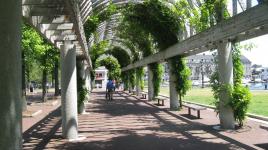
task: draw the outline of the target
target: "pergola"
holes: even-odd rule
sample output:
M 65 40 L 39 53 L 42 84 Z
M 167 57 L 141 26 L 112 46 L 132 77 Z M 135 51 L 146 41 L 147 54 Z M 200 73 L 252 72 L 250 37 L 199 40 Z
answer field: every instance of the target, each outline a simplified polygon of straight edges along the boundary
M 60 50 L 61 56 L 62 116 L 63 137 L 70 139 L 74 139 L 78 138 L 77 110 L 76 73 L 76 57 L 83 66 L 81 71 L 83 76 L 89 84 L 90 78 L 91 60 L 88 51 L 91 45 L 86 42 L 83 25 L 86 21 L 87 17 L 95 11 L 100 11 L 109 4 L 110 0 L 24 0 L 20 1 L 16 0 L 0 1 L 0 53 L 0 98 L 1 102 L 0 109 L 0 145 L 0 149 L 22 149 L 21 119 L 22 121 L 21 82 L 21 53 L 20 49 L 21 33 L 20 29 L 21 21 L 21 17 L 39 32 L 43 37 Z M 251 1 L 247 0 L 247 10 L 241 13 L 236 15 L 238 0 L 233 0 L 233 17 L 203 32 L 187 37 L 182 41 L 162 51 L 142 59 L 121 69 L 124 71 L 147 65 L 151 63 L 164 61 L 174 56 L 180 55 L 189 56 L 213 49 L 217 49 L 219 54 L 220 80 L 224 83 L 232 83 L 232 61 L 230 45 L 232 41 L 238 42 L 266 34 L 268 33 L 268 5 L 266 0 L 261 1 L 259 5 L 251 8 Z M 120 45 L 120 41 L 114 32 L 117 25 L 117 13 L 112 18 L 100 24 L 97 31 L 99 36 L 98 40 L 110 40 L 115 46 Z M 234 121 L 231 109 L 226 108 L 220 113 L 221 123 L 226 128 L 234 128 Z M 170 83 L 170 108 L 174 108 L 178 107 L 178 99 L 174 84 Z M 130 2 L 141 2 L 143 1 L 111 0 L 114 4 L 122 6 Z M 149 76 L 149 85 L 153 82 Z M 170 77 L 175 76 L 170 73 Z M 90 84 L 86 85 L 90 88 Z

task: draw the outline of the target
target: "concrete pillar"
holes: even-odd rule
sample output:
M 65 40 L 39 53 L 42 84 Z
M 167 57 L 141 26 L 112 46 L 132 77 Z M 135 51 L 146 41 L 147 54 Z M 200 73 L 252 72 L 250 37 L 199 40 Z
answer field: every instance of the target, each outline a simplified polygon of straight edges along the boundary
M 153 73 L 151 68 L 149 64 L 147 67 L 148 73 L 148 100 L 151 100 L 149 101 L 153 100 L 154 96 L 154 92 L 153 81 Z
M 176 89 L 176 74 L 173 74 L 172 71 L 172 60 L 168 60 L 169 76 L 169 83 L 170 99 L 170 109 L 173 110 L 178 110 L 179 106 L 178 93 Z
M 22 133 L 21 129 L 22 117 L 22 90 L 21 85 L 22 81 L 21 76 L 21 47 L 20 43 L 21 39 L 21 27 L 20 29 L 21 21 L 21 0 L 11 0 L 7 1 L 0 1 L 0 99 L 1 103 L 0 108 L 0 150 L 17 149 L 22 149 Z
M 141 78 L 139 74 L 138 75 L 138 71 L 136 71 L 136 95 L 138 96 L 140 94 L 141 88 L 141 83 L 140 85 L 141 81 Z
M 252 7 L 252 0 L 246 0 L 246 5 L 247 3 L 246 8 L 247 9 L 248 9 Z
M 232 60 L 231 43 L 227 42 L 229 43 L 224 42 L 226 43 L 220 43 L 218 46 L 218 52 L 219 72 L 219 81 L 224 84 L 233 84 L 233 64 Z M 228 94 L 226 94 L 226 91 L 222 91 L 220 94 L 220 102 L 219 115 L 221 127 L 225 129 L 233 129 L 235 124 L 234 125 L 235 121 L 234 118 L 233 111 L 230 106 L 227 106 L 226 104 L 229 100 Z
M 232 0 L 233 14 L 233 16 L 237 14 L 237 0 Z
M 90 69 L 91 68 L 87 67 L 85 69 L 85 78 L 86 82 L 85 80 L 85 85 L 89 92 L 91 90 L 91 86 L 90 81 L 91 83 L 90 74 Z
M 78 129 L 77 112 L 77 84 L 76 63 L 76 51 L 74 46 L 71 41 L 64 41 L 64 45 L 62 45 L 61 50 L 61 68 L 62 66 L 61 75 L 61 81 L 62 93 L 61 97 L 62 111 L 62 125 L 63 137 L 69 139 L 76 139 L 78 136 L 78 132 L 77 127 Z

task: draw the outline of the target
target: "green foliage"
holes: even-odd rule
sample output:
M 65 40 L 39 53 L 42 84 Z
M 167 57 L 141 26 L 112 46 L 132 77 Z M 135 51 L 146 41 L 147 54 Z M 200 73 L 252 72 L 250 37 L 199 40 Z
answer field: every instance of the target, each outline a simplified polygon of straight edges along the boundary
M 144 71 L 143 67 L 138 67 L 137 69 L 136 67 L 136 72 L 137 76 L 136 77 L 136 81 L 137 79 L 141 88 L 142 91 L 144 88 L 144 80 L 143 82 Z
M 250 102 L 250 101 L 252 97 L 250 92 L 248 88 L 244 87 L 240 84 L 234 86 L 234 90 L 233 90 L 231 99 L 229 103 L 229 104 L 232 108 L 234 111 L 234 117 L 237 121 L 239 125 L 239 126 L 243 126 L 243 123 L 246 117 L 246 115 Z
M 160 85 L 162 81 L 163 71 L 164 73 L 163 65 L 161 64 L 155 63 L 153 63 L 149 65 L 153 73 L 153 81 L 154 93 L 155 95 L 153 96 L 158 96 L 158 95 L 160 91 Z
M 25 71 L 25 73 L 28 79 L 32 76 L 31 75 L 30 70 L 32 70 L 36 64 L 37 60 L 36 59 L 36 52 L 39 47 L 39 45 L 41 45 L 43 41 L 41 37 L 35 30 L 28 25 L 26 24 L 22 24 L 22 54 L 24 58 L 23 59 L 23 63 L 25 66 L 26 73 Z
M 91 58 L 93 69 L 96 69 L 96 62 L 99 57 L 104 54 L 108 45 L 108 42 L 106 41 L 101 41 L 101 42 L 94 44 L 91 48 L 89 52 Z
M 126 37 L 137 44 L 137 47 L 143 52 L 143 56 L 150 56 L 153 52 L 152 48 L 156 46 L 161 50 L 163 50 L 174 44 L 178 42 L 178 35 L 181 24 L 179 16 L 174 9 L 172 9 L 167 5 L 166 1 L 156 0 L 148 0 L 143 3 L 134 5 L 129 5 L 123 12 L 124 17 L 123 20 L 123 30 L 119 30 L 124 35 L 120 37 Z M 156 97 L 159 93 L 160 85 L 162 80 L 163 70 L 162 65 L 155 63 L 149 65 L 153 71 L 154 91 Z
M 83 104 L 86 99 L 86 97 L 89 92 L 85 86 L 85 79 L 82 79 L 80 74 L 80 70 L 81 68 L 80 64 L 77 64 L 77 95 L 78 109 L 79 111 L 80 106 Z
M 179 55 L 172 58 L 171 57 L 172 67 L 171 69 L 172 73 L 176 75 L 176 90 L 178 91 L 180 98 L 180 103 L 181 101 L 181 97 L 185 96 L 186 92 L 191 88 L 191 80 L 190 82 L 189 78 L 191 74 L 191 73 L 190 69 L 187 66 L 185 62 L 185 61 L 182 56 Z
M 251 98 L 251 94 L 248 88 L 242 86 L 242 80 L 244 73 L 244 69 L 243 65 L 241 61 L 241 48 L 243 47 L 238 44 L 240 43 L 237 43 L 233 45 L 232 50 L 233 65 L 234 69 L 233 73 L 234 79 L 234 90 L 232 94 L 232 100 L 230 101 L 230 105 L 234 111 L 234 116 L 237 121 L 239 125 L 239 126 L 243 126 L 243 122 L 245 119 L 248 108 Z
M 242 84 L 242 80 L 244 73 L 244 69 L 243 65 L 241 61 L 241 53 L 240 48 L 238 43 L 232 46 L 232 51 L 233 67 L 234 67 L 233 74 L 234 82 L 234 86 L 241 84 Z
M 97 15 L 100 21 L 104 21 L 109 19 L 111 15 L 112 16 L 114 14 L 116 14 L 118 10 L 117 11 L 117 6 L 114 4 L 110 2 L 111 3 L 107 6 L 104 6 L 107 8 L 103 10 L 99 13 Z
M 95 14 L 92 15 L 88 17 L 87 21 L 85 22 L 84 27 L 85 34 L 87 41 L 90 38 L 91 34 L 95 32 L 97 29 L 99 24 L 104 21 L 110 18 L 110 16 L 118 12 L 117 11 L 116 5 L 115 5 L 111 3 L 110 2 L 109 6 L 105 7 L 107 8 L 105 9 L 99 13 Z
M 96 31 L 98 26 L 100 22 L 98 17 L 94 15 L 89 17 L 88 18 L 84 25 L 84 30 L 86 39 L 88 40 L 92 34 L 93 33 Z
M 220 82 L 219 79 L 219 73 L 217 72 L 213 73 L 211 77 L 210 82 L 212 87 L 213 93 L 215 100 L 216 111 L 219 111 L 219 104 L 220 94 L 225 92 L 226 93 L 230 93 L 229 96 L 229 100 L 227 104 L 227 105 L 231 107 L 234 113 L 234 117 L 237 122 L 238 122 L 239 126 L 243 126 L 243 123 L 246 117 L 246 115 L 251 98 L 251 94 L 248 88 L 242 86 L 242 80 L 244 72 L 243 68 L 243 64 L 241 62 L 241 50 L 239 49 L 243 48 L 238 44 L 234 44 L 233 47 L 232 51 L 233 67 L 234 67 L 233 72 L 233 85 L 226 85 Z
M 129 80 L 129 85 L 133 90 L 135 86 L 135 71 L 133 68 L 132 70 L 128 70 Z
M 163 50 L 177 42 L 177 35 L 180 27 L 179 16 L 162 1 L 160 0 L 149 0 L 142 3 L 133 5 L 129 5 L 123 12 L 124 16 L 124 21 L 129 22 L 135 22 L 136 25 L 140 27 L 147 32 L 150 33 L 160 49 Z
M 111 56 L 106 56 L 108 57 L 101 58 L 97 60 L 96 65 L 97 66 L 105 66 L 106 68 L 107 70 L 108 68 L 108 78 L 118 80 L 120 80 L 121 72 L 120 64 L 119 64 L 117 59 Z
M 129 81 L 128 83 L 129 77 L 129 73 L 127 72 L 122 72 L 121 74 L 121 78 L 124 84 L 124 90 L 127 90 L 129 87 Z
M 23 57 L 23 62 L 25 66 L 26 74 L 29 80 L 41 81 L 40 77 L 40 73 L 44 70 L 47 72 L 48 71 L 52 71 L 55 60 L 59 59 L 59 51 L 49 43 L 45 40 L 31 27 L 27 24 L 23 23 L 22 26 L 22 51 L 24 58 Z
M 131 60 L 129 54 L 125 51 L 127 50 L 125 50 L 120 47 L 113 47 L 113 49 L 109 50 L 108 53 L 115 57 L 118 61 L 121 67 L 124 67 L 130 64 Z
M 191 26 L 195 27 L 195 30 L 198 32 L 203 31 L 216 24 L 226 19 L 230 16 L 227 9 L 227 1 L 225 0 L 205 0 L 200 6 L 195 8 L 191 8 L 190 12 L 194 15 L 191 15 L 190 18 L 190 22 Z
M 142 53 L 144 57 L 147 56 L 151 55 L 153 52 L 153 42 L 151 37 L 150 34 L 134 22 L 132 22 L 128 20 L 125 20 L 121 22 L 117 28 L 118 29 L 117 36 L 124 40 L 123 43 L 127 42 L 132 44 L 130 48 L 130 44 L 126 44 L 126 46 L 130 49 L 132 53 L 134 58 L 133 59 L 134 61 L 140 58 L 139 53 L 138 51 L 142 52 Z

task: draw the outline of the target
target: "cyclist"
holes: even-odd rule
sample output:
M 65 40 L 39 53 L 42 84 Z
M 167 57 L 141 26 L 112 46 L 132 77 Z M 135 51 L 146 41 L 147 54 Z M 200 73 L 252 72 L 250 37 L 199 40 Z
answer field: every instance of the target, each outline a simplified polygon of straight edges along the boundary
M 109 100 L 112 100 L 113 98 L 113 92 L 115 87 L 113 81 L 110 79 L 109 79 L 106 86 L 106 98 L 107 96 Z

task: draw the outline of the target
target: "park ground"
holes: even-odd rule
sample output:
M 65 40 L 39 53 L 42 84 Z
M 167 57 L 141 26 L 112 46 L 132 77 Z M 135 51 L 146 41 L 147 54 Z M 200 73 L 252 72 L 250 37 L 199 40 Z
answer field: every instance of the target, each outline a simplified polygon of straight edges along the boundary
M 166 102 L 165 106 L 159 106 L 153 101 L 148 101 L 121 91 L 114 94 L 114 101 L 106 101 L 104 91 L 100 91 L 94 90 L 91 94 L 90 101 L 86 103 L 86 114 L 79 115 L 79 128 L 80 141 L 69 141 L 61 137 L 61 126 L 60 103 L 57 105 L 35 105 L 42 109 L 43 113 L 35 117 L 24 118 L 23 126 L 26 123 L 33 125 L 24 129 L 23 137 L 24 137 L 23 149 L 68 149 L 72 150 L 79 149 L 83 150 L 87 149 L 98 150 L 161 150 L 184 149 L 194 150 L 199 149 L 215 149 L 219 150 L 234 149 L 268 149 L 268 130 L 267 123 L 261 122 L 257 122 L 251 119 L 247 120 L 244 128 L 233 130 L 216 130 L 212 128 L 219 123 L 219 119 L 213 110 L 208 109 L 201 112 L 201 119 L 197 119 L 194 111 L 192 116 L 188 115 L 186 108 L 180 111 L 171 111 L 168 109 L 169 105 L 169 101 Z M 59 99 L 51 98 L 51 101 L 59 101 Z
M 252 98 L 252 99 L 249 106 L 248 112 L 254 114 L 263 116 L 268 117 L 268 90 L 251 90 Z M 214 102 L 213 93 L 211 89 L 212 88 L 206 87 L 207 88 L 192 87 L 183 98 L 183 100 L 193 102 L 207 105 L 214 106 Z M 164 86 L 160 88 L 160 94 L 162 95 L 169 96 L 169 88 L 168 86 Z M 147 91 L 146 87 L 144 90 Z

